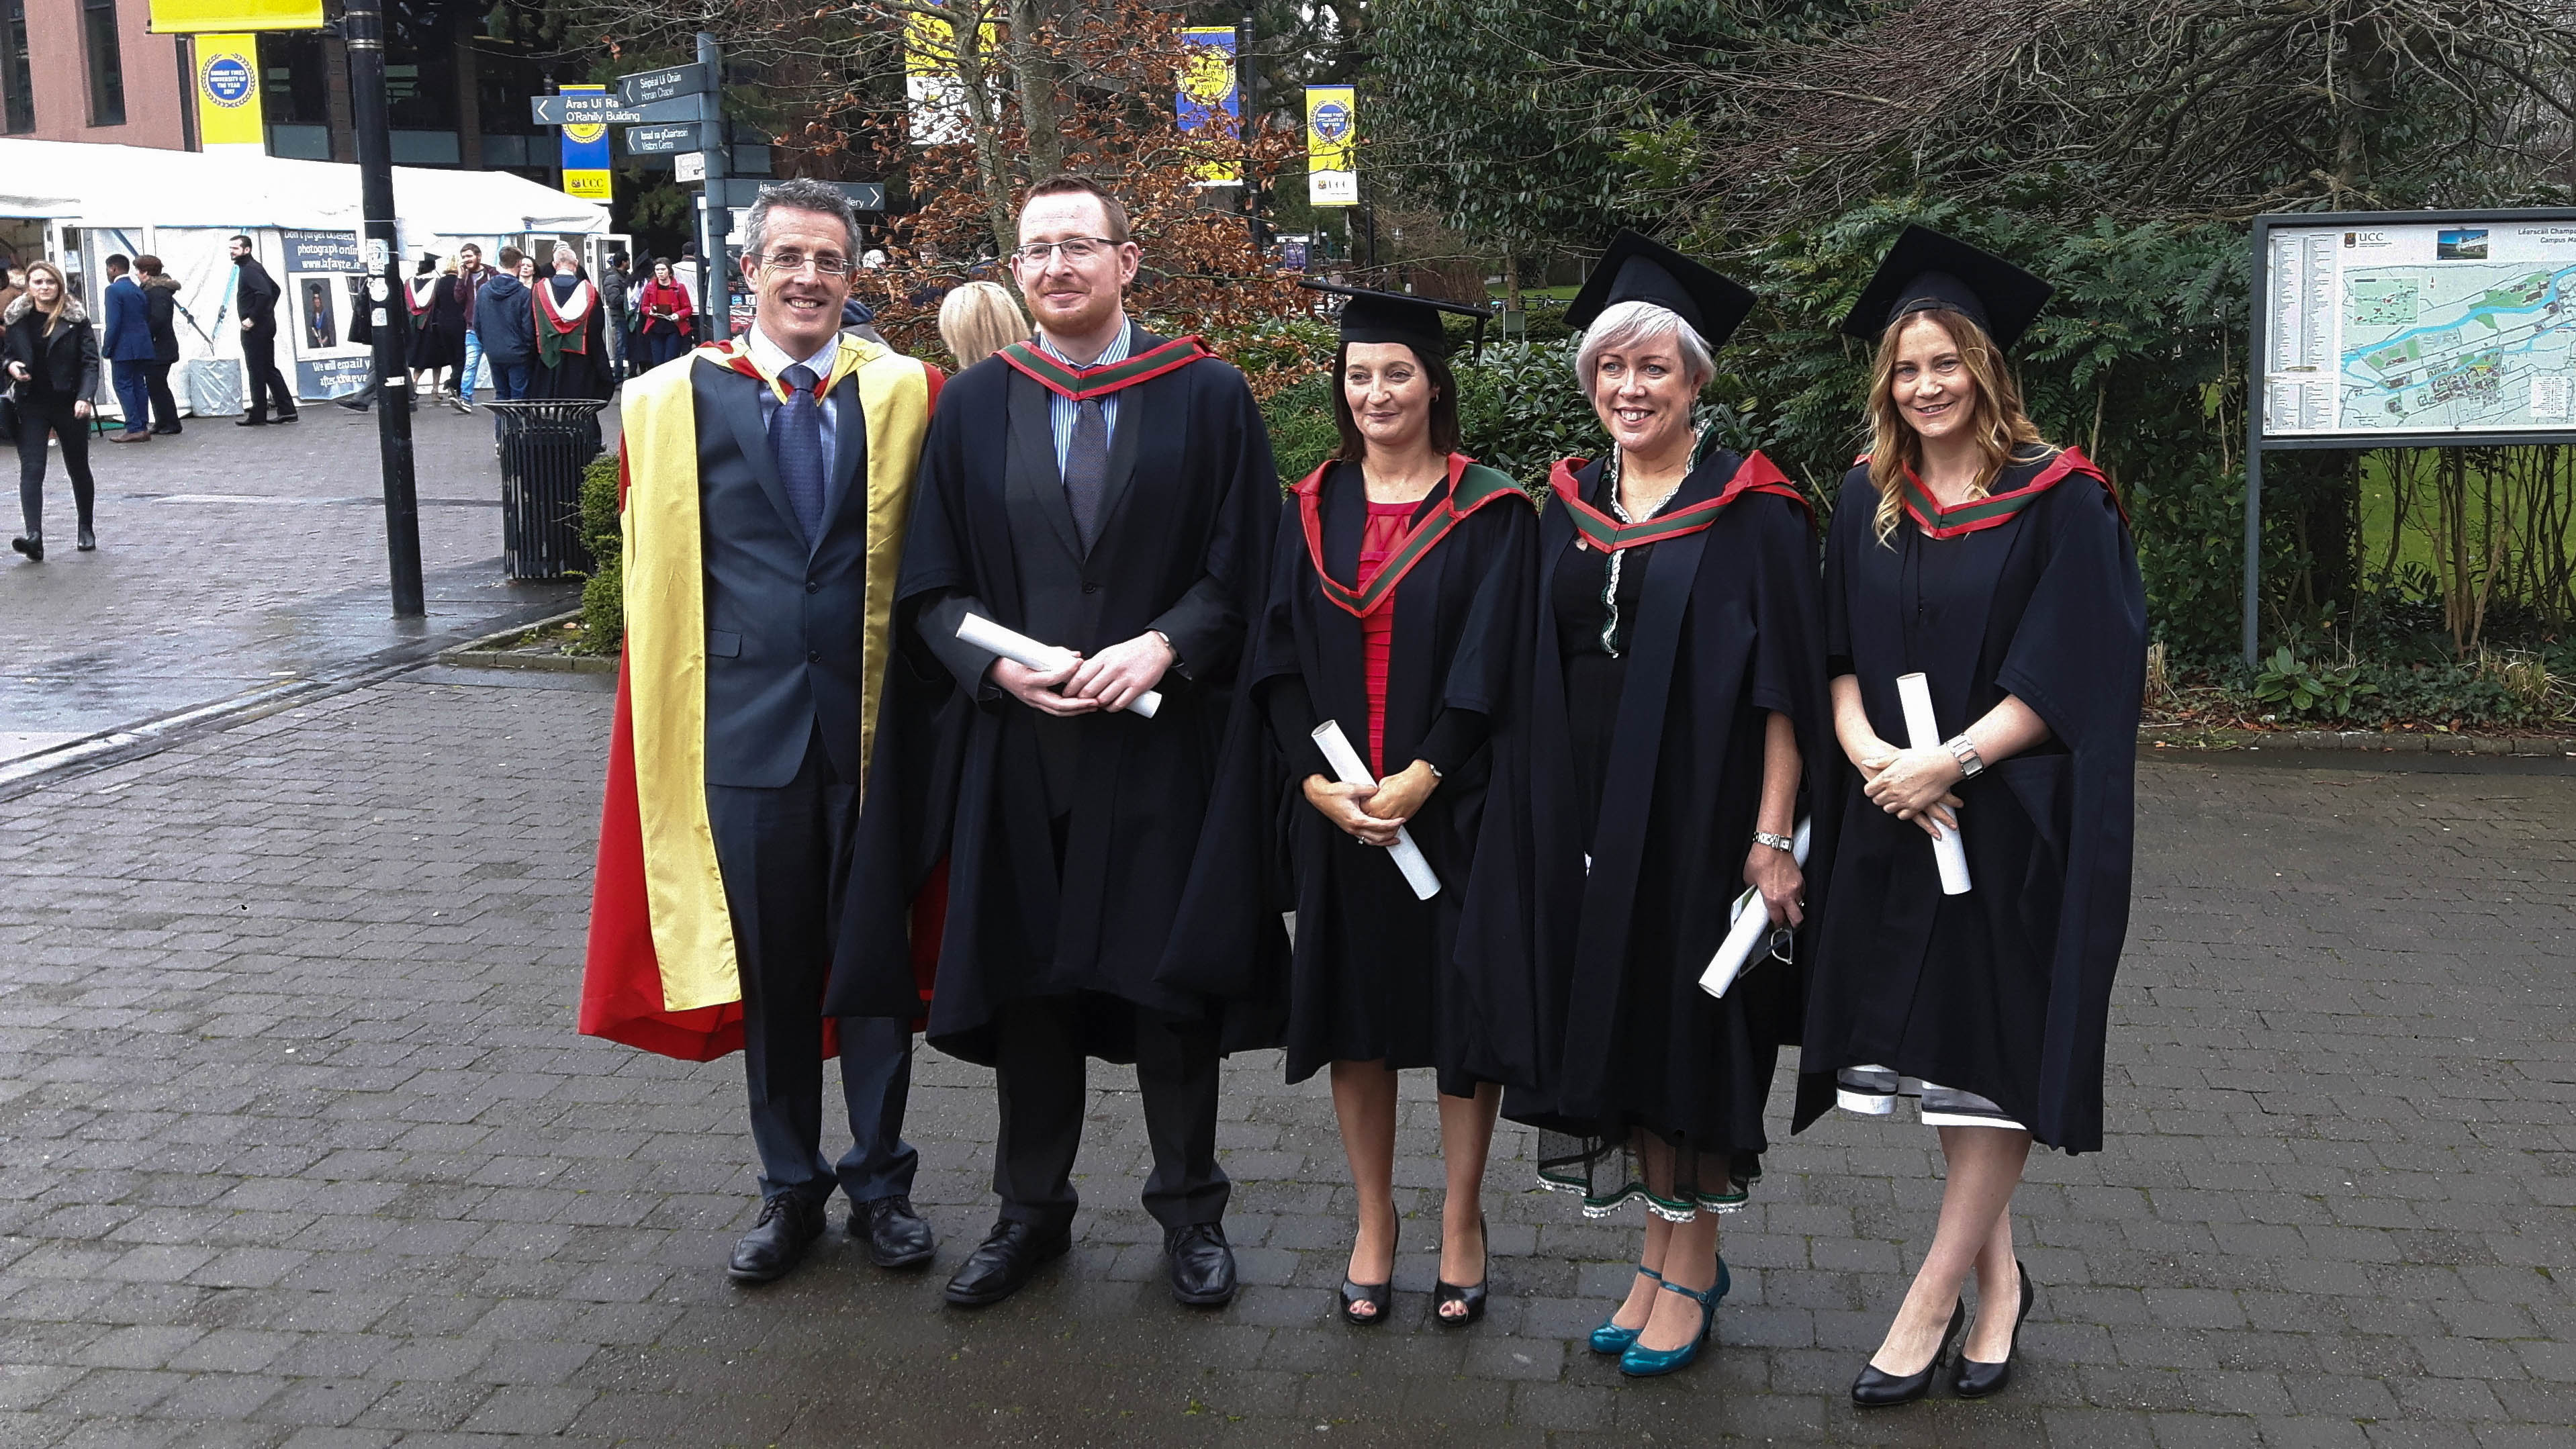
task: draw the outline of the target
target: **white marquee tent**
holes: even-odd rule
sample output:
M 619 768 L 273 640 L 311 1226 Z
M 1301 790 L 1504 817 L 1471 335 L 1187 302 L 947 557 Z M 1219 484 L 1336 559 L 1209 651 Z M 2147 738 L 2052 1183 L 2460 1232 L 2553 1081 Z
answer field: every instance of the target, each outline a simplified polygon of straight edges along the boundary
M 75 275 L 93 316 L 100 315 L 106 255 L 153 253 L 179 282 L 181 362 L 171 378 L 188 407 L 187 381 L 207 374 L 188 365 L 206 357 L 237 361 L 240 355 L 228 239 L 243 233 L 286 295 L 278 307 L 278 362 L 303 397 L 329 396 L 364 384 L 365 351 L 344 341 L 354 300 L 344 277 L 361 269 L 359 177 L 355 165 L 257 156 L 210 154 L 99 144 L 0 138 L 0 239 L 20 262 L 49 256 Z M 395 186 L 399 236 L 407 259 L 427 250 L 448 256 L 469 239 L 491 254 L 503 243 L 608 237 L 609 208 L 510 173 L 396 167 Z M 197 411 L 233 411 L 227 399 L 208 397 Z M 102 382 L 100 401 L 113 413 L 113 393 Z

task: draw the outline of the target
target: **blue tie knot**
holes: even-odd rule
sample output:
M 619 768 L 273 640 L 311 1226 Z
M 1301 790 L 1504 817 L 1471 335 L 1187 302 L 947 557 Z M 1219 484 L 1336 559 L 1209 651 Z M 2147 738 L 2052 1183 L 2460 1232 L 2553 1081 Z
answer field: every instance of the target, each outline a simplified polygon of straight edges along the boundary
M 781 375 L 793 393 L 801 393 L 810 397 L 819 377 L 810 367 L 800 363 L 788 366 Z

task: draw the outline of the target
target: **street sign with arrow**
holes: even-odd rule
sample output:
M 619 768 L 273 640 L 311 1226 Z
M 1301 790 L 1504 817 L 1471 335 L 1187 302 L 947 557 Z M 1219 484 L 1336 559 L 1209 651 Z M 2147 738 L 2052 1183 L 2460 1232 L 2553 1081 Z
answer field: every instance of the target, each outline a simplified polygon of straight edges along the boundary
M 620 105 L 627 106 L 644 106 L 655 102 L 707 93 L 716 89 L 711 71 L 704 65 L 692 63 L 619 77 L 614 90 Z

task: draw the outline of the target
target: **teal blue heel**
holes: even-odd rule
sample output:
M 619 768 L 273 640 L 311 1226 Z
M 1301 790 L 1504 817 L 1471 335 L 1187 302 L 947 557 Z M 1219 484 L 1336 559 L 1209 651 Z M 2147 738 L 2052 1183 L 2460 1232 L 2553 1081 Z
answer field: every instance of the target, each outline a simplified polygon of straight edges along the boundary
M 1591 1332 L 1588 1344 L 1592 1352 L 1608 1356 L 1621 1355 L 1634 1341 L 1642 1330 L 1623 1327 L 1616 1323 L 1614 1315 Z M 1664 1281 L 1656 1270 L 1639 1265 L 1635 1272 L 1660 1284 Z
M 1673 1373 L 1691 1364 L 1709 1338 L 1713 1327 L 1714 1308 L 1731 1287 L 1731 1275 L 1720 1258 L 1716 1283 L 1709 1290 L 1693 1290 L 1658 1279 L 1661 1290 L 1678 1293 L 1699 1303 L 1703 1313 L 1702 1329 L 1694 1339 L 1675 1349 L 1660 1351 L 1643 1349 L 1632 1340 L 1620 1355 L 1619 1368 L 1623 1374 L 1632 1377 L 1651 1377 Z

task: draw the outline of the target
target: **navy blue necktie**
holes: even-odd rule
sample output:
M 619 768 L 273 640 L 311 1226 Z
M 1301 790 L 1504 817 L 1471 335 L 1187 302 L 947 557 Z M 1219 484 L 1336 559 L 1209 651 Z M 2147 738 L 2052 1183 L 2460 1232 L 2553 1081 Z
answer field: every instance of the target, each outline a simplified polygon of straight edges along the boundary
M 770 431 L 770 441 L 781 483 L 807 541 L 811 544 L 820 530 L 826 485 L 819 404 L 814 394 L 817 375 L 800 363 L 786 368 L 781 377 L 791 390 L 774 415 Z

